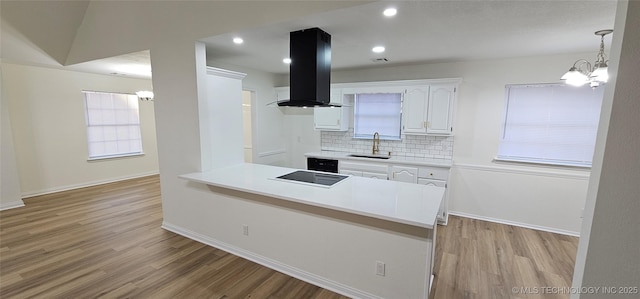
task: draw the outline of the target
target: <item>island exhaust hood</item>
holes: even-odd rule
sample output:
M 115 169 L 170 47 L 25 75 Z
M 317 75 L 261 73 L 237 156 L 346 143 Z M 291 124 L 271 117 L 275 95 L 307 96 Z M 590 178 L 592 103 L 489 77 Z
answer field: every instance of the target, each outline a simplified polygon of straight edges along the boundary
M 319 28 L 312 28 L 290 32 L 290 56 L 291 60 L 290 69 L 290 99 L 278 103 L 278 106 L 299 107 L 321 107 L 338 106 L 330 104 L 330 81 L 331 59 L 331 36 Z

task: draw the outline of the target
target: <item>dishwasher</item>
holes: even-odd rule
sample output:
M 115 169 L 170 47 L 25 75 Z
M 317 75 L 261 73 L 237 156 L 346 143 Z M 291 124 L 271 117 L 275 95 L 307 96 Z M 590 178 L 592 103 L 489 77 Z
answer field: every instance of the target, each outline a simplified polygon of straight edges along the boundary
M 325 172 L 338 173 L 338 160 L 308 157 L 307 160 L 307 169 L 309 170 L 320 171 Z

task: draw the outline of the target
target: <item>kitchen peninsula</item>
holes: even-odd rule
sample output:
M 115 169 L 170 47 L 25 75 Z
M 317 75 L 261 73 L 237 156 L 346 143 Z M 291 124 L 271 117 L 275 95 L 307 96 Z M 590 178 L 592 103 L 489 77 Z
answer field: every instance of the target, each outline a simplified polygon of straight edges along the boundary
M 284 273 L 354 298 L 428 298 L 435 246 L 437 213 L 444 194 L 445 188 L 350 176 L 330 187 L 315 186 L 276 179 L 297 169 L 254 164 L 239 164 L 209 171 L 180 175 L 187 181 L 187 187 L 209 194 L 219 215 L 226 215 L 225 227 L 212 227 L 206 231 L 196 231 L 163 223 L 165 228 L 264 265 Z M 203 203 L 203 208 L 211 207 L 213 203 Z M 204 209 L 200 215 L 208 215 Z

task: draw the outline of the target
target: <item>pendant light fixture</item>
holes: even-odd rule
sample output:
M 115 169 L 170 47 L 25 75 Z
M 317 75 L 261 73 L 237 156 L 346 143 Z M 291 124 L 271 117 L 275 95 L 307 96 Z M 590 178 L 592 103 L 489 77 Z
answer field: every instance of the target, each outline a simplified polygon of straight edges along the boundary
M 568 85 L 579 86 L 589 83 L 591 87 L 596 87 L 608 81 L 608 66 L 607 64 L 608 60 L 605 60 L 604 47 L 604 36 L 613 32 L 610 28 L 606 30 L 600 30 L 595 32 L 595 35 L 599 35 L 601 38 L 600 48 L 596 60 L 593 65 L 583 58 L 575 62 L 571 68 L 561 77 Z

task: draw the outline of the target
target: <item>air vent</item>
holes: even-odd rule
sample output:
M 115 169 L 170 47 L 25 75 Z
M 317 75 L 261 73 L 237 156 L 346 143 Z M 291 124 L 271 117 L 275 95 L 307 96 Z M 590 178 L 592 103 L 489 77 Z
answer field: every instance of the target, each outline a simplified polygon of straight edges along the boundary
M 372 58 L 374 59 L 370 59 L 374 62 L 386 62 L 390 61 L 386 58 Z

